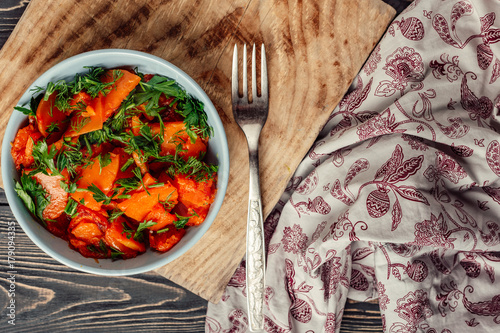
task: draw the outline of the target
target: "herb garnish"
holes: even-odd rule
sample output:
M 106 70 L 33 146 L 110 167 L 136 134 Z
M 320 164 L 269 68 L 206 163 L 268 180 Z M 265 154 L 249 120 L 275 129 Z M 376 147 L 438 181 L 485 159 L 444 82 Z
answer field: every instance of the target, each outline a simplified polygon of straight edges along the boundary
M 46 174 L 47 174 L 47 169 L 54 175 L 61 175 L 55 164 L 54 159 L 58 151 L 54 145 L 49 149 L 48 143 L 44 140 L 40 140 L 34 145 L 32 153 L 35 161 L 35 164 L 38 170 Z
M 78 204 L 79 203 L 71 198 L 69 198 L 68 202 L 63 212 L 72 218 L 74 217 L 77 211 Z
M 50 197 L 47 196 L 47 193 L 40 184 L 37 183 L 35 179 L 30 176 L 26 174 L 22 174 L 20 178 L 20 182 L 16 182 L 14 189 L 26 206 L 31 213 L 36 216 L 41 220 L 39 221 L 44 221 L 43 212 L 50 202 Z
M 144 231 L 148 228 L 157 224 L 157 222 L 155 222 L 151 220 L 152 221 L 147 221 L 141 222 L 138 226 L 137 230 L 135 231 L 134 240 L 141 242 L 143 241 L 144 235 Z
M 74 142 L 69 138 L 64 138 L 62 148 L 59 154 L 57 155 L 56 164 L 58 170 L 62 170 L 66 168 L 70 174 L 70 176 L 76 175 L 76 169 L 85 163 L 85 159 L 83 157 L 82 149 L 81 145 L 79 141 Z
M 193 142 L 197 137 L 208 138 L 213 134 L 213 128 L 207 124 L 207 116 L 205 112 L 203 103 L 191 95 L 187 94 L 183 88 L 175 81 L 166 77 L 155 75 L 147 82 L 140 82 L 142 90 L 136 94 L 136 104 L 145 104 L 146 111 L 159 109 L 159 99 L 162 93 L 169 97 L 175 97 L 171 105 L 177 102 L 177 107 L 175 111 L 183 116 L 187 133 Z
M 218 166 L 216 165 L 209 164 L 196 158 L 191 156 L 186 160 L 182 158 L 176 158 L 172 155 L 166 155 L 158 158 L 154 161 L 168 162 L 173 164 L 169 167 L 166 171 L 172 178 L 179 174 L 187 175 L 185 176 L 189 177 L 193 177 L 197 182 L 201 181 L 205 181 L 209 179 L 213 179 L 218 170 Z
M 176 213 L 177 220 L 176 220 L 173 222 L 176 229 L 180 229 L 185 228 L 187 224 L 189 221 L 189 219 L 195 216 L 198 216 L 194 211 L 193 215 L 189 216 L 183 216 L 179 215 Z

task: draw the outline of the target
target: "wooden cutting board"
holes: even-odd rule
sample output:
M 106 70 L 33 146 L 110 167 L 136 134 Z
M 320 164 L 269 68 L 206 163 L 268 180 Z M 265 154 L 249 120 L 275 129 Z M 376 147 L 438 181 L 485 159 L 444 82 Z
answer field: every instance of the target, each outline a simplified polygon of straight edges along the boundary
M 258 44 L 265 43 L 270 83 L 270 113 L 261 137 L 260 156 L 261 178 L 264 216 L 268 215 L 279 199 L 294 171 L 313 143 L 320 130 L 356 75 L 394 16 L 396 11 L 380 0 L 309 0 L 305 1 L 285 0 L 183 0 L 169 1 L 147 0 L 66 0 L 56 1 L 32 0 L 9 39 L 0 52 L 0 137 L 2 137 L 10 115 L 19 98 L 31 83 L 43 72 L 63 59 L 85 51 L 106 48 L 125 48 L 148 52 L 169 61 L 189 74 L 208 94 L 220 115 L 228 137 L 231 166 L 228 191 L 223 205 L 215 221 L 204 237 L 189 251 L 180 258 L 157 270 L 158 273 L 212 302 L 218 302 L 229 280 L 245 253 L 245 243 L 248 185 L 248 158 L 245 138 L 233 119 L 230 100 L 231 61 L 234 44 Z

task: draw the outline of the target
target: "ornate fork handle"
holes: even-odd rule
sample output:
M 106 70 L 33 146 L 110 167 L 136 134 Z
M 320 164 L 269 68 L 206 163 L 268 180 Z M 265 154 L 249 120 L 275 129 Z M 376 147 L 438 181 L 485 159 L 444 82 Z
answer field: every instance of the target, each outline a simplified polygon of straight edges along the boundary
M 238 61 L 237 46 L 235 45 L 233 56 L 232 79 L 232 105 L 234 118 L 246 136 L 249 153 L 249 167 L 250 173 L 247 230 L 246 277 L 249 326 L 250 331 L 258 331 L 264 329 L 264 317 L 263 312 L 265 279 L 265 251 L 263 222 L 259 175 L 259 166 L 258 151 L 260 132 L 266 121 L 269 109 L 267 68 L 264 45 L 261 46 L 261 95 L 257 95 L 256 66 L 256 50 L 254 45 L 252 53 L 252 102 L 249 101 L 247 75 L 246 44 L 243 50 L 243 67 L 242 88 L 243 96 L 239 96 L 238 71 Z
M 265 281 L 265 251 L 263 221 L 259 177 L 258 146 L 258 135 L 256 142 L 251 142 L 247 136 L 249 151 L 249 165 L 250 175 L 248 212 L 247 235 L 247 257 L 246 261 L 247 297 L 250 327 L 250 330 L 263 329 L 263 300 Z

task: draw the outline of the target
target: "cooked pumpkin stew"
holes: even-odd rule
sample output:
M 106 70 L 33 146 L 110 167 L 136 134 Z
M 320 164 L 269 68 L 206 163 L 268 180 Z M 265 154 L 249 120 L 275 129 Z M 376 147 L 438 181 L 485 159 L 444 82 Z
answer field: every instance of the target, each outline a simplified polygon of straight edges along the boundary
M 129 259 L 145 252 L 148 247 L 155 251 L 166 252 L 182 239 L 187 228 L 199 225 L 204 221 L 215 196 L 218 167 L 205 161 L 209 136 L 213 134 L 202 103 L 188 93 L 175 81 L 164 76 L 140 73 L 130 69 L 108 69 L 91 67 L 84 73 L 78 74 L 70 81 L 57 81 L 35 89 L 30 104 L 15 109 L 28 115 L 27 125 L 19 130 L 12 143 L 11 154 L 19 174 L 15 190 L 32 215 L 51 233 L 68 241 L 70 247 L 86 257 L 95 258 Z

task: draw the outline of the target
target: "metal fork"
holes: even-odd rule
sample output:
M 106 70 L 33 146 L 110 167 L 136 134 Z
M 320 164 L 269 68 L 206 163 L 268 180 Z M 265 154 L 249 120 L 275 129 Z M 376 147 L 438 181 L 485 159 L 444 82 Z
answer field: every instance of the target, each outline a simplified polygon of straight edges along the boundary
M 243 50 L 243 84 L 242 88 L 243 96 L 239 96 L 238 73 L 238 54 L 237 45 L 235 45 L 233 56 L 232 79 L 232 106 L 234 118 L 246 136 L 249 153 L 249 194 L 246 247 L 246 272 L 247 300 L 249 323 L 249 328 L 252 332 L 263 330 L 264 323 L 263 308 L 265 277 L 265 249 L 259 173 L 258 148 L 260 133 L 267 119 L 268 111 L 268 86 L 267 69 L 264 44 L 261 48 L 261 95 L 257 96 L 256 65 L 256 51 L 254 43 L 252 54 L 252 102 L 249 101 L 247 71 L 247 51 L 245 43 Z

